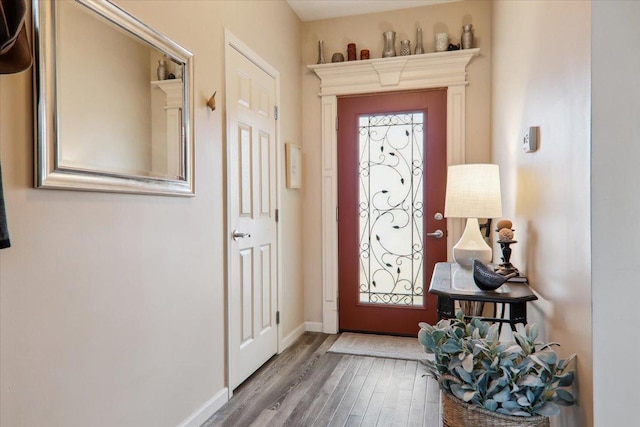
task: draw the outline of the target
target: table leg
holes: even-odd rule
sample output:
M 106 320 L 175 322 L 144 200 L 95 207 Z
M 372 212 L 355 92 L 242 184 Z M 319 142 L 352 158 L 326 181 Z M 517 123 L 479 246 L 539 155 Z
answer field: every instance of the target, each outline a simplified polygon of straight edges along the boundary
M 527 317 L 526 302 L 519 303 L 510 303 L 510 322 L 512 330 L 515 331 L 515 324 L 520 323 L 527 324 Z
M 450 298 L 443 296 L 438 296 L 438 319 L 449 318 L 455 318 L 454 307 L 454 300 Z

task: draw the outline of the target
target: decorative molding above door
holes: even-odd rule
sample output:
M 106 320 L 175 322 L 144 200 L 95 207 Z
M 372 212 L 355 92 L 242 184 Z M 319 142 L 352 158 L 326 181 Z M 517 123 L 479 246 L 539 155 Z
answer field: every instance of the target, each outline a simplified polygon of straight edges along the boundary
M 337 63 L 312 65 L 308 66 L 321 80 L 320 94 L 322 105 L 322 258 L 323 310 L 323 333 L 338 333 L 338 240 L 336 215 L 337 209 L 337 134 L 336 129 L 337 107 L 337 96 L 370 93 L 435 88 L 447 88 L 447 165 L 465 163 L 465 93 L 468 82 L 466 68 L 473 57 L 479 55 L 479 48 L 462 50 Z M 447 240 L 448 254 L 462 232 L 462 222 L 449 219 Z

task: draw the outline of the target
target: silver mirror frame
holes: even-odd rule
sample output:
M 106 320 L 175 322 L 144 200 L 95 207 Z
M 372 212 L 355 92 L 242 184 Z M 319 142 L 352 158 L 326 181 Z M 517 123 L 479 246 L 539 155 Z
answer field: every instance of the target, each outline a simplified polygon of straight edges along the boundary
M 54 0 L 32 0 L 33 10 L 34 82 L 35 135 L 36 142 L 35 157 L 35 188 L 78 190 L 185 196 L 195 196 L 194 176 L 193 98 L 193 54 L 176 43 L 141 22 L 117 6 L 107 0 L 74 0 L 134 37 L 184 64 L 183 79 L 183 97 L 184 101 L 183 124 L 180 152 L 183 157 L 183 176 L 177 180 L 64 168 L 58 166 L 59 143 L 58 138 L 57 119 L 55 37 L 55 27 Z

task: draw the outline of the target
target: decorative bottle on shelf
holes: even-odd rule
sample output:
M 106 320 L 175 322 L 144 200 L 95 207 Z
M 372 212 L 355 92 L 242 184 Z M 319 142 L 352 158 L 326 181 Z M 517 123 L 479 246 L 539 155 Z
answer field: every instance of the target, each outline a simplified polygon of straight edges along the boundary
M 423 35 L 422 28 L 418 27 L 416 31 L 416 39 L 415 52 L 414 52 L 416 55 L 425 53 L 424 52 L 423 45 Z
M 318 59 L 317 64 L 325 64 L 324 49 L 324 47 L 323 40 L 319 40 L 318 45 Z
M 449 43 L 449 38 L 447 33 L 441 32 L 443 33 L 437 33 L 435 37 L 435 48 L 436 52 L 442 52 L 447 51 Z
M 395 39 L 396 33 L 393 31 L 387 31 L 383 33 L 384 43 L 384 47 L 382 57 L 396 57 L 395 44 Z
M 400 55 L 402 56 L 406 56 L 411 55 L 411 53 L 410 40 L 402 40 L 400 46 Z
M 158 62 L 157 72 L 157 76 L 158 80 L 165 80 L 167 76 L 166 60 L 161 58 Z
M 175 78 L 178 79 L 182 79 L 183 75 L 183 73 L 182 64 L 174 62 L 173 65 Z
M 464 49 L 471 49 L 473 46 L 473 37 L 472 26 L 471 24 L 467 24 L 463 26 L 463 32 L 461 38 L 461 48 Z
M 357 58 L 357 53 L 356 44 L 354 43 L 349 43 L 347 47 L 347 60 L 350 61 L 355 61 Z

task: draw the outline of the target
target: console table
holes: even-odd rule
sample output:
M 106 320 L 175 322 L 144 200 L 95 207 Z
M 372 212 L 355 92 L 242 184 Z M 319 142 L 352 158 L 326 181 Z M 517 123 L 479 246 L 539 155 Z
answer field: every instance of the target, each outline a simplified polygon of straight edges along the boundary
M 464 269 L 457 264 L 441 262 L 436 264 L 429 289 L 429 293 L 437 295 L 438 299 L 438 319 L 455 317 L 455 301 L 468 301 L 487 302 L 497 304 L 509 304 L 509 315 L 508 319 L 496 317 L 496 312 L 494 308 L 494 317 L 481 317 L 482 320 L 504 323 L 509 323 L 513 331 L 517 323 L 527 324 L 526 302 L 539 299 L 529 288 L 528 281 L 520 282 L 508 281 L 495 291 L 484 291 L 478 288 L 473 281 L 472 272 Z

